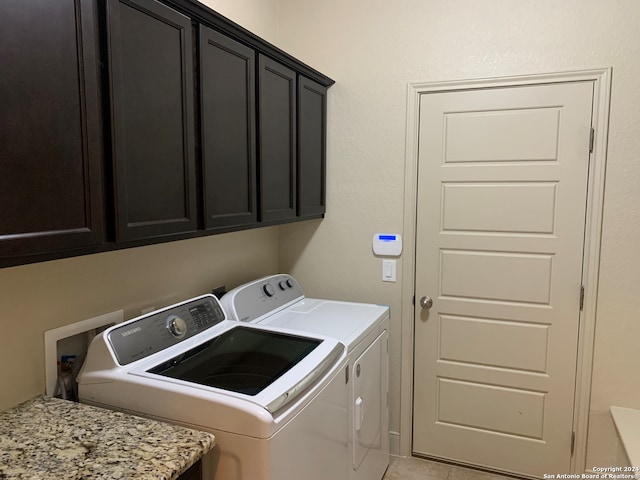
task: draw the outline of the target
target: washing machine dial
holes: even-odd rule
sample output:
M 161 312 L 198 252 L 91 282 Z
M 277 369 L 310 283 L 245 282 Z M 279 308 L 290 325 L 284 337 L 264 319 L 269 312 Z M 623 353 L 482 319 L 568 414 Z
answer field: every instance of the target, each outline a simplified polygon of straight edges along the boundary
M 268 283 L 263 286 L 263 290 L 265 294 L 268 297 L 272 297 L 274 294 L 275 296 L 275 290 L 271 284 Z
M 180 339 L 186 335 L 187 331 L 187 325 L 185 321 L 180 317 L 176 315 L 171 315 L 167 317 L 166 324 L 167 328 L 173 337 Z
M 284 291 L 285 290 L 288 288 L 290 288 L 287 283 L 288 282 L 283 281 L 280 281 L 279 284 L 280 289 Z

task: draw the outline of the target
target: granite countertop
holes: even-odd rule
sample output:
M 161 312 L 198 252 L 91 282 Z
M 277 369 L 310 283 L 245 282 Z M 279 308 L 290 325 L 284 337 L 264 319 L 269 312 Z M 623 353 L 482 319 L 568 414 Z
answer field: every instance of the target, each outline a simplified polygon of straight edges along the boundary
M 120 479 L 152 480 L 174 480 L 214 447 L 215 438 L 212 434 L 122 413 L 49 397 L 38 397 L 0 414 L 0 479 L 61 480 Z

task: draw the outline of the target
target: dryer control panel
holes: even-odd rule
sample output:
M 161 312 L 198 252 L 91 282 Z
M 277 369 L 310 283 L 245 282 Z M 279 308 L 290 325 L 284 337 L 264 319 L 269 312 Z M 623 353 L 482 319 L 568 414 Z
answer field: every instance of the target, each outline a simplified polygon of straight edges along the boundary
M 231 319 L 246 322 L 253 322 L 264 316 L 272 314 L 304 298 L 304 294 L 299 284 L 292 276 L 285 274 L 280 274 L 262 278 L 235 288 L 222 297 L 221 303 Z
M 110 328 L 103 333 L 106 337 L 120 365 L 125 365 L 141 359 L 183 341 L 225 320 L 225 315 L 217 299 L 212 295 L 206 295 L 188 301 L 170 306 L 147 314 Z

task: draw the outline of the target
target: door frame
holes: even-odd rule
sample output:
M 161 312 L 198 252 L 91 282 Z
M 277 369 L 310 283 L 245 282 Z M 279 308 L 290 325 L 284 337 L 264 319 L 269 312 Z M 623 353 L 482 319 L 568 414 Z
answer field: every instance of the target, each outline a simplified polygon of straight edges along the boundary
M 585 469 L 591 385 L 595 332 L 605 178 L 612 68 L 604 68 L 578 71 L 453 81 L 409 83 L 407 93 L 407 114 L 406 125 L 404 217 L 403 221 L 404 253 L 402 260 L 401 363 L 400 414 L 400 433 L 394 435 L 398 453 L 403 456 L 410 456 L 412 452 L 412 432 L 414 353 L 414 311 L 415 280 L 418 148 L 420 95 L 438 92 L 559 83 L 582 81 L 594 81 L 593 113 L 594 143 L 589 168 L 583 263 L 584 304 L 580 315 L 574 412 L 575 449 L 571 461 L 571 473 L 584 473 Z

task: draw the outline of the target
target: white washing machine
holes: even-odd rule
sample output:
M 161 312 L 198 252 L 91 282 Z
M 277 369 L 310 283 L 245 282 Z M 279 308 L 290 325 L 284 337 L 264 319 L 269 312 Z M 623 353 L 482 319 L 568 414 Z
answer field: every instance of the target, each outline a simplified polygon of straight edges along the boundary
M 281 274 L 259 279 L 235 288 L 222 297 L 221 302 L 229 318 L 242 322 L 324 335 L 335 338 L 346 345 L 348 353 L 349 417 L 348 429 L 349 475 L 350 480 L 380 480 L 388 467 L 389 459 L 388 407 L 388 354 L 389 306 L 306 298 L 298 282 L 291 275 Z
M 124 411 L 215 433 L 217 446 L 203 460 L 203 478 L 210 480 L 304 480 L 348 479 L 347 434 L 343 426 L 348 420 L 345 373 L 347 358 L 345 346 L 334 338 L 282 328 L 240 324 L 226 319 L 217 299 L 211 295 L 205 295 L 134 319 L 109 328 L 92 340 L 78 380 L 80 402 Z

